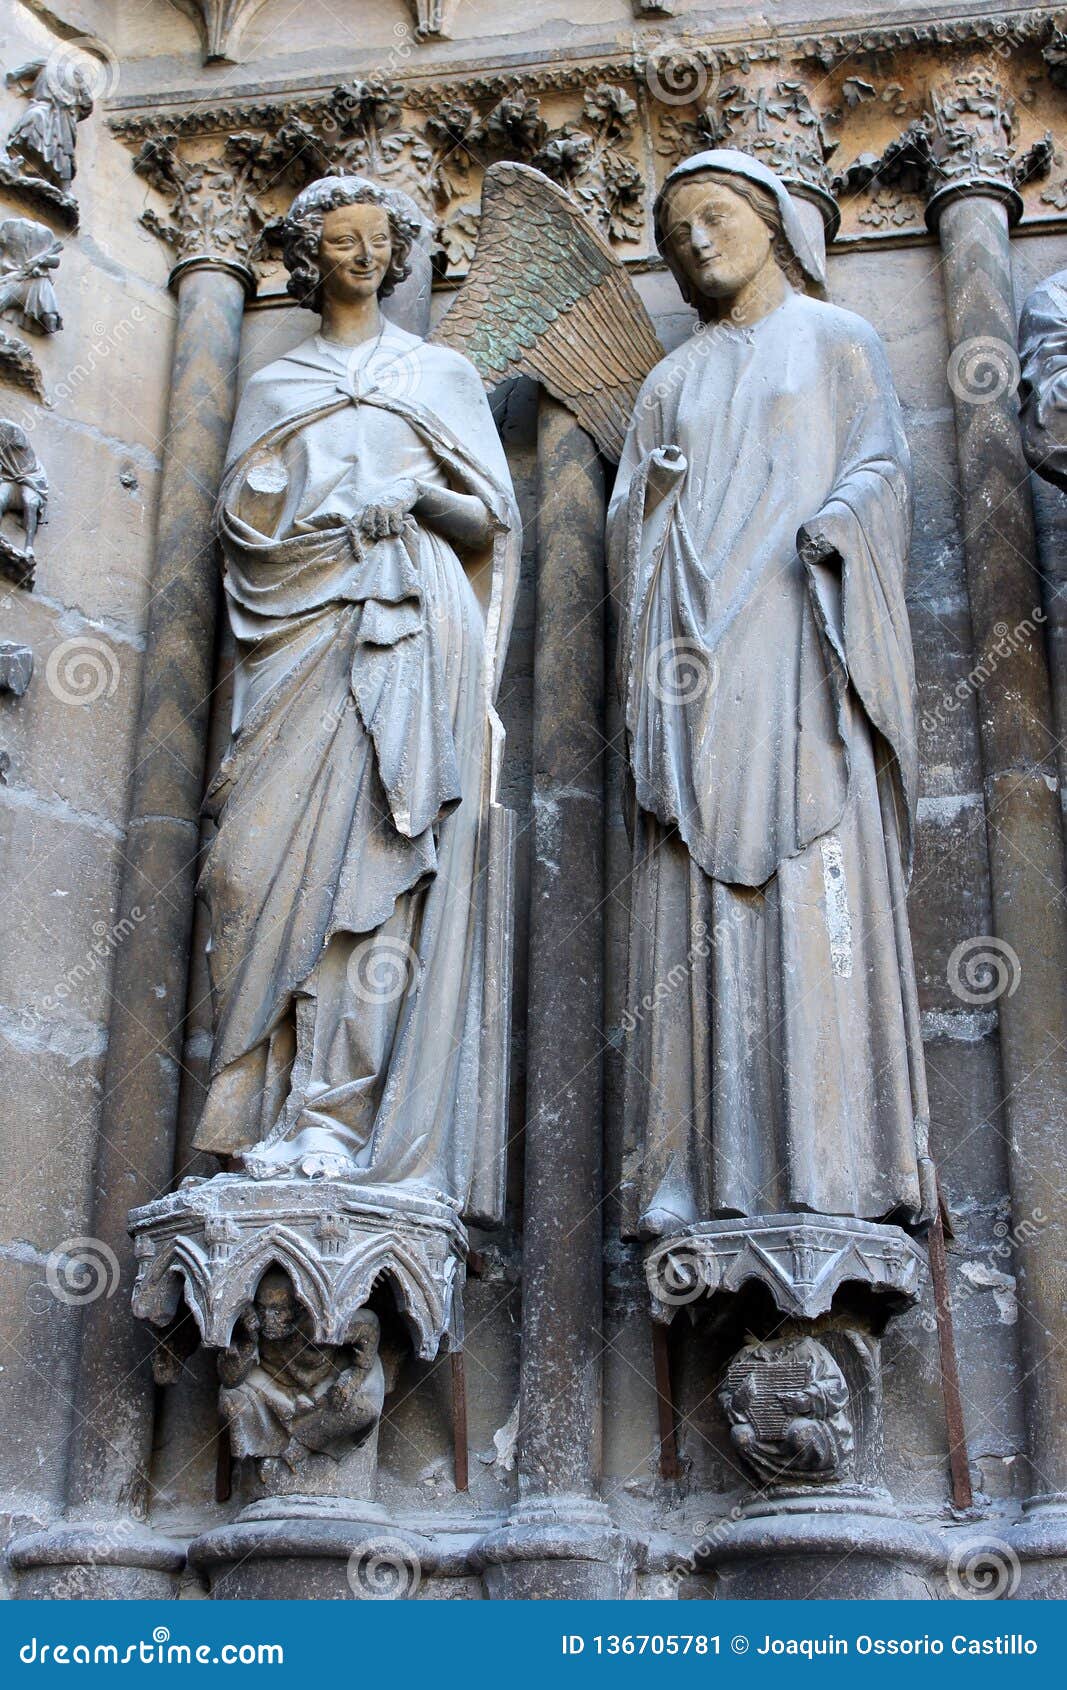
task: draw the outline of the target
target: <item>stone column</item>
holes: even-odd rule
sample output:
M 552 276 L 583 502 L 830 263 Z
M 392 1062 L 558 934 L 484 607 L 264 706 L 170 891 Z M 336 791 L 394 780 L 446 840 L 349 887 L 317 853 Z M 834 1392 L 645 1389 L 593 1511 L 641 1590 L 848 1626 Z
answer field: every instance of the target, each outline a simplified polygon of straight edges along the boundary
M 531 888 L 519 1461 L 519 1498 L 507 1527 L 484 1540 L 479 1551 L 490 1595 L 499 1598 L 621 1597 L 623 1544 L 598 1496 L 600 1468 L 602 1256 L 603 877 L 604 565 L 605 477 L 594 444 L 560 404 L 541 394 L 538 439 L 539 495 L 533 770 L 534 845 Z
M 953 392 L 984 781 L 993 917 L 987 960 L 1005 986 L 998 1003 L 1003 1093 L 1003 1127 L 1008 1147 L 1031 1487 L 1024 1523 L 1008 1535 L 1024 1566 L 1020 1596 L 1067 1595 L 1067 1355 L 1061 1342 L 1067 1298 L 1067 1229 L 1061 1197 L 1067 1183 L 1067 908 L 1050 682 L 1044 645 L 1031 496 L 1017 419 L 1016 320 L 1008 232 L 1023 210 L 1014 179 L 1026 161 L 991 174 L 992 140 L 1014 139 L 1013 105 L 994 87 L 983 83 L 984 101 L 969 100 L 973 77 L 931 95 L 933 183 L 926 216 L 940 243 L 950 345 L 949 380 Z
M 136 1268 L 126 1220 L 130 1209 L 162 1195 L 172 1180 L 184 1017 L 214 659 L 218 580 L 212 515 L 233 416 L 244 304 L 254 285 L 252 272 L 229 238 L 212 247 L 210 218 L 199 221 L 186 198 L 171 283 L 179 298 L 139 717 L 134 735 L 130 814 L 118 915 L 130 922 L 129 935 L 116 953 L 106 1075 L 96 1162 L 93 1233 L 113 1250 L 121 1266 L 120 1293 L 85 1306 L 77 1402 L 69 1452 L 66 1524 L 17 1545 L 12 1558 L 23 1570 L 22 1594 L 46 1595 L 75 1568 L 84 1570 L 85 1595 L 150 1597 L 169 1593 L 185 1555 L 146 1527 L 155 1397 L 145 1333 L 128 1308 Z

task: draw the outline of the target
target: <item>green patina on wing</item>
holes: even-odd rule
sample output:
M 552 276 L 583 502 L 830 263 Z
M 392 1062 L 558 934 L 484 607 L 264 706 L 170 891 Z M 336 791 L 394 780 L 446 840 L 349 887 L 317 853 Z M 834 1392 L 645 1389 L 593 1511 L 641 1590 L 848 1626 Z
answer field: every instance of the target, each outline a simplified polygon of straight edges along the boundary
M 618 460 L 639 387 L 664 352 L 646 311 L 623 266 L 595 228 L 568 195 L 534 168 L 511 162 L 494 164 L 485 176 L 478 244 L 467 280 L 431 338 L 466 354 L 489 388 L 517 373 L 532 376 L 569 409 L 610 459 Z

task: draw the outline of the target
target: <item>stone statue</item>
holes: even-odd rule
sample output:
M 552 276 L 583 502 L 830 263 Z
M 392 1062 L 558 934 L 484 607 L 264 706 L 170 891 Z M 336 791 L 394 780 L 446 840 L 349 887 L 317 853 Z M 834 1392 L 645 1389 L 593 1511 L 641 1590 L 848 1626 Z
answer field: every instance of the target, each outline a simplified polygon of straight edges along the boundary
M 379 1321 L 373 1311 L 364 1308 L 356 1318 L 349 1343 L 339 1347 L 316 1343 L 287 1273 L 272 1268 L 263 1275 L 252 1302 L 242 1313 L 229 1347 L 219 1355 L 220 1414 L 229 1434 L 234 1458 L 255 1460 L 258 1480 L 278 1489 L 279 1464 L 301 1479 L 311 1457 L 322 1456 L 336 1463 L 357 1450 L 376 1432 L 385 1396 L 385 1377 L 379 1353 Z
M 40 334 L 53 334 L 63 327 L 51 274 L 59 264 L 62 246 L 46 226 L 26 218 L 8 218 L 0 223 L 0 315 L 10 316 L 24 328 Z
M 30 102 L 9 133 L 5 149 L 8 156 L 18 160 L 25 177 L 40 177 L 64 191 L 76 175 L 75 153 L 78 124 L 91 114 L 93 107 L 92 91 L 86 69 L 75 58 L 59 56 L 52 59 L 32 61 L 7 74 L 7 82 L 25 90 Z
M 38 528 L 47 518 L 48 483 L 46 475 L 24 429 L 12 421 L 0 419 L 0 525 L 11 513 L 20 524 L 23 534 L 23 546 L 16 546 L 0 528 L 0 567 L 20 585 L 32 585 L 34 570 L 34 546 Z
M 701 322 L 693 337 L 655 367 L 638 397 L 609 512 L 610 569 L 620 617 L 619 666 L 629 758 L 633 861 L 625 1108 L 633 1233 L 654 1240 L 718 1218 L 805 1213 L 917 1225 L 933 1212 L 925 1079 L 905 900 L 917 779 L 913 663 L 903 586 L 912 516 L 908 449 L 881 342 L 866 322 L 821 300 L 822 273 L 789 195 L 773 172 L 745 155 L 723 149 L 693 156 L 670 173 L 656 203 L 657 244 Z
M 1022 442 L 1027 461 L 1035 472 L 1062 490 L 1067 491 L 1067 271 L 1061 271 L 1038 285 L 1028 296 L 1021 315 L 1019 338 L 1021 373 L 1020 385 Z
M 378 303 L 404 277 L 415 228 L 400 197 L 356 176 L 318 180 L 296 198 L 284 228 L 284 254 L 295 299 L 322 312 L 322 331 L 250 379 L 236 417 L 218 507 L 226 597 L 238 654 L 232 743 L 207 797 L 218 826 L 200 885 L 210 913 L 210 963 L 215 1021 L 211 1079 L 196 1144 L 228 1156 L 253 1177 L 321 1175 L 420 1195 L 469 1213 L 480 1158 L 477 1128 L 486 918 L 486 822 L 503 739 L 493 706 L 510 625 L 522 536 L 506 462 L 478 373 L 462 355 L 389 324 Z

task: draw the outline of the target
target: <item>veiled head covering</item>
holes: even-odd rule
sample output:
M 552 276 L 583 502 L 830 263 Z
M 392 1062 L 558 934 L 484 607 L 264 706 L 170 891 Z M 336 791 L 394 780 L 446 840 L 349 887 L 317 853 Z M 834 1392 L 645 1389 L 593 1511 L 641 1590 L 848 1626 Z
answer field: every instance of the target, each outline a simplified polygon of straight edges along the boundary
M 654 210 L 655 239 L 658 249 L 683 289 L 685 285 L 671 253 L 664 221 L 668 193 L 679 181 L 690 176 L 710 174 L 726 178 L 741 177 L 765 190 L 777 204 L 784 239 L 803 272 L 808 291 L 821 298 L 826 294 L 826 275 L 823 260 L 807 233 L 796 205 L 781 179 L 758 160 L 736 149 L 713 149 L 698 153 L 683 161 L 670 172 L 658 194 Z

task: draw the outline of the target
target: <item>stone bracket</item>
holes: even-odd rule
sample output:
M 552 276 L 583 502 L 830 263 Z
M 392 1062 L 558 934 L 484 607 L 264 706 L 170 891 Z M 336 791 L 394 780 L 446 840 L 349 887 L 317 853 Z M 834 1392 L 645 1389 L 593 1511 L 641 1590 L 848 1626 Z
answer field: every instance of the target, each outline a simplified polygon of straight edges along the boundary
M 918 1298 L 925 1270 L 924 1257 L 916 1242 L 899 1227 L 841 1217 L 784 1215 L 705 1222 L 654 1243 L 646 1250 L 645 1269 L 654 1320 L 669 1324 L 680 1307 L 717 1293 L 737 1293 L 752 1280 L 766 1287 L 782 1315 L 811 1320 L 829 1312 L 836 1292 L 846 1283 L 860 1285 L 887 1301 L 891 1309 L 907 1306 Z
M 309 1314 L 314 1339 L 323 1344 L 343 1345 L 378 1281 L 389 1279 L 420 1358 L 434 1359 L 442 1343 L 456 1348 L 462 1339 L 460 1288 L 467 1251 L 466 1232 L 452 1206 L 407 1192 L 327 1180 L 255 1181 L 241 1175 L 221 1174 L 208 1181 L 186 1181 L 178 1191 L 131 1212 L 129 1223 L 139 1267 L 133 1294 L 134 1314 L 164 1328 L 178 1314 L 183 1293 L 206 1348 L 226 1349 L 239 1315 L 249 1302 L 262 1275 L 272 1264 L 286 1271 Z

